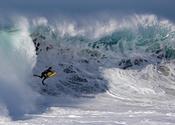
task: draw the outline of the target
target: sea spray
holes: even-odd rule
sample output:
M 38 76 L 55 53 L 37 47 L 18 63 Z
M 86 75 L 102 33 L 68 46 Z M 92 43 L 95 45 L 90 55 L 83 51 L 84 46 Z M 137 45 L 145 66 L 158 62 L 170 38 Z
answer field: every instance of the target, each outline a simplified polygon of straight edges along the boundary
M 35 104 L 34 106 L 37 97 L 36 93 L 32 91 L 28 84 L 28 82 L 31 78 L 32 73 L 32 69 L 35 64 L 36 58 L 35 53 L 35 49 L 31 37 L 30 39 L 30 34 L 28 31 L 28 25 L 27 20 L 23 18 L 24 19 L 20 19 L 20 22 L 16 23 L 14 29 L 14 30 L 9 29 L 1 30 L 0 33 L 0 65 L 1 69 L 0 76 L 0 100 L 3 105 L 7 108 L 8 113 L 12 118 L 16 118 L 21 115 L 25 113 L 29 113 L 35 109 Z

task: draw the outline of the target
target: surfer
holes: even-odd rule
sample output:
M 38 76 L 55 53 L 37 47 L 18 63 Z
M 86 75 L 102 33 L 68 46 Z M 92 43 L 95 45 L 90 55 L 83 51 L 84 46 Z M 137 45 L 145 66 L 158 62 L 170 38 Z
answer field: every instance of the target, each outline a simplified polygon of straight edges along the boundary
M 42 79 L 43 77 L 42 84 L 45 85 L 44 81 L 48 78 L 52 77 L 52 76 L 56 75 L 56 72 L 52 70 L 52 67 L 47 68 L 49 69 L 44 70 L 41 74 L 41 76 L 37 75 L 33 75 L 36 76 Z

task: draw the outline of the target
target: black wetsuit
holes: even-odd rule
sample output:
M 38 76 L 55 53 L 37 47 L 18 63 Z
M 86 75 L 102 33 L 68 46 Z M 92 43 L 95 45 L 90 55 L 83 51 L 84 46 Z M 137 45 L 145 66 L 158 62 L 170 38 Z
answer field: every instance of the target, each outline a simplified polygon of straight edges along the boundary
M 44 71 L 41 73 L 41 77 L 39 78 L 43 78 L 42 83 L 44 85 L 46 84 L 44 82 L 48 77 L 47 73 L 50 72 L 52 72 L 51 68 L 48 68 L 48 69 Z

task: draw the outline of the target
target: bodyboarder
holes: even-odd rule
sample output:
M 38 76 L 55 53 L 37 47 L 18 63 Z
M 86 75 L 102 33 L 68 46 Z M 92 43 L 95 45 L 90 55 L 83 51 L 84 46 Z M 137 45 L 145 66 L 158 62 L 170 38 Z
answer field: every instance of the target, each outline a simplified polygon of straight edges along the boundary
M 40 76 L 38 75 L 33 75 L 38 77 L 42 79 L 43 79 L 42 82 L 43 85 L 46 85 L 44 82 L 46 79 L 56 75 L 56 72 L 52 70 L 52 67 L 49 67 L 49 68 L 43 71 Z

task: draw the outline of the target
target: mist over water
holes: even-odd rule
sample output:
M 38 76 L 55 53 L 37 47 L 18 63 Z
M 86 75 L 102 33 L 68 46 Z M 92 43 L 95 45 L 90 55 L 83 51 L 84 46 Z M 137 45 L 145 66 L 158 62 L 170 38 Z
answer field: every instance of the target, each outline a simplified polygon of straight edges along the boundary
M 36 62 L 36 60 L 35 49 L 31 37 L 30 39 L 30 34 L 28 31 L 28 23 L 26 19 L 22 18 L 21 17 L 20 22 L 13 22 L 16 26 L 14 30 L 17 30 L 14 32 L 10 30 L 12 29 L 1 29 L 0 34 L 0 61 L 1 59 L 0 65 L 1 69 L 0 76 L 0 100 L 3 105 L 4 105 L 8 112 L 5 114 L 8 114 L 13 117 L 19 117 L 17 116 L 31 111 L 35 108 L 34 104 L 37 97 L 37 94 L 33 92 L 29 86 L 28 85 L 28 81 L 29 81 L 32 74 L 32 69 Z
M 102 16 L 106 12 L 108 16 L 109 15 L 113 14 L 114 17 L 117 14 L 123 15 L 124 14 L 131 14 L 135 13 L 140 14 L 154 14 L 160 17 L 167 18 L 173 20 L 175 20 L 174 11 L 174 7 L 173 5 L 175 4 L 174 0 L 168 0 L 166 1 L 162 0 L 158 1 L 154 0 L 149 0 L 145 1 L 135 0 L 130 1 L 126 0 L 92 0 L 86 1 L 76 0 L 72 1 L 66 0 L 51 0 L 53 1 L 47 0 L 36 0 L 38 1 L 32 0 L 28 1 L 18 0 L 12 0 L 14 1 L 8 0 L 3 0 L 1 1 L 0 10 L 0 15 L 6 16 L 7 15 L 15 15 L 13 14 L 25 15 L 44 16 L 50 18 L 56 17 L 59 15 L 68 16 L 76 18 L 77 16 L 81 18 L 82 17 L 83 18 L 87 16 L 91 16 L 95 14 L 95 16 L 98 16 L 100 12 Z

